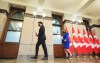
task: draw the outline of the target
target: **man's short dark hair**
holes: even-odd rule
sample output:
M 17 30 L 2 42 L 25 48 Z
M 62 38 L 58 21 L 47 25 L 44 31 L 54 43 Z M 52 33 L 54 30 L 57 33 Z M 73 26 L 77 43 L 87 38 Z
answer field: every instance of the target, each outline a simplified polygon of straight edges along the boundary
M 43 24 L 40 20 L 38 23 Z

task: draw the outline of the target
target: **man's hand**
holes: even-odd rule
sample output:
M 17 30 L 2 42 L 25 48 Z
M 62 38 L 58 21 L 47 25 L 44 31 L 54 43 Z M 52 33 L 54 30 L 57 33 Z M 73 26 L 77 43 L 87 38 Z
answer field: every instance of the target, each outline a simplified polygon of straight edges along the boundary
M 35 35 L 38 36 L 38 35 L 35 31 Z

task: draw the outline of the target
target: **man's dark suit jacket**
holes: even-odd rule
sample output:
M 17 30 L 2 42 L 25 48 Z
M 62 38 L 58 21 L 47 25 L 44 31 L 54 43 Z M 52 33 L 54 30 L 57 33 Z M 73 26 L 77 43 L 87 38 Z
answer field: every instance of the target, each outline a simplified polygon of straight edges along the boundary
M 42 25 L 39 30 L 38 37 L 38 41 L 41 42 L 45 40 L 46 40 L 45 31 L 45 27 Z

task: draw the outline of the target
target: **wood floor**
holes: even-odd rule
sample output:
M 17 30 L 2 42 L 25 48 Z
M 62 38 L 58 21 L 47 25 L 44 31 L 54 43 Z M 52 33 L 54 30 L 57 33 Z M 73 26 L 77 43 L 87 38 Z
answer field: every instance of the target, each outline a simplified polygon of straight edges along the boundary
M 54 58 L 56 59 L 49 57 L 49 59 L 47 60 L 41 60 L 42 57 L 40 57 L 36 60 L 34 60 L 29 57 L 19 57 L 16 59 L 0 59 L 0 63 L 100 63 L 100 58 L 99 57 L 97 58 L 92 56 L 91 58 L 88 56 L 87 55 L 85 59 L 82 55 L 82 58 L 81 56 L 78 58 L 74 57 L 69 59 L 61 58 Z

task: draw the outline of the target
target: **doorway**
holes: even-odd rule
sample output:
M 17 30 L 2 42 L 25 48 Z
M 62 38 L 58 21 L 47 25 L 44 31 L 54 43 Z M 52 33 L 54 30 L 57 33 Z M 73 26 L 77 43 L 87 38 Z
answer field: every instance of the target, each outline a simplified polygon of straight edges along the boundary
M 54 57 L 56 58 L 60 58 L 65 56 L 64 49 L 63 48 L 61 36 L 62 36 L 62 29 L 63 29 L 62 25 L 63 27 L 62 22 L 63 15 L 58 13 L 59 14 L 54 13 L 53 15 L 52 13 L 53 21 L 52 19 L 53 31 L 53 43 Z M 59 52 L 59 53 L 58 54 L 58 52 Z
M 9 11 L 9 14 L 7 18 L 3 32 L 2 37 L 0 48 L 0 58 L 17 58 L 18 51 L 20 42 L 22 28 L 22 24 L 24 20 L 24 15 L 25 9 L 22 9 L 11 7 Z

